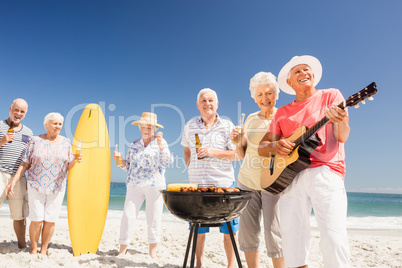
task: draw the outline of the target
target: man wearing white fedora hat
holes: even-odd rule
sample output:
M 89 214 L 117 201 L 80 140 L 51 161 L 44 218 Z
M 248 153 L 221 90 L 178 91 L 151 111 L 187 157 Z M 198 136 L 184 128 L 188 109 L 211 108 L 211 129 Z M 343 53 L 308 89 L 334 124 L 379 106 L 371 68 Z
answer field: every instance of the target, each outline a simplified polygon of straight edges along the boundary
M 289 94 L 296 95 L 294 101 L 279 108 L 266 134 L 260 142 L 259 155 L 268 157 L 275 154 L 281 157 L 288 157 L 296 145 L 292 141 L 284 139 L 289 137 L 303 125 L 309 128 L 326 116 L 331 123 L 322 127 L 315 135 L 317 147 L 312 152 L 310 156 L 311 165 L 297 174 L 286 189 L 282 191 L 279 202 L 283 249 L 286 267 L 307 267 L 307 260 L 310 242 L 310 221 L 311 210 L 313 207 L 321 238 L 320 245 L 325 267 L 350 267 L 350 255 L 346 229 L 347 199 L 343 180 L 345 175 L 345 157 L 344 144 L 348 138 L 350 130 L 347 111 L 335 106 L 345 100 L 339 90 L 333 89 L 317 90 L 315 87 L 321 78 L 322 72 L 322 67 L 319 61 L 314 57 L 306 55 L 292 58 L 281 70 L 278 76 L 278 83 L 281 90 Z

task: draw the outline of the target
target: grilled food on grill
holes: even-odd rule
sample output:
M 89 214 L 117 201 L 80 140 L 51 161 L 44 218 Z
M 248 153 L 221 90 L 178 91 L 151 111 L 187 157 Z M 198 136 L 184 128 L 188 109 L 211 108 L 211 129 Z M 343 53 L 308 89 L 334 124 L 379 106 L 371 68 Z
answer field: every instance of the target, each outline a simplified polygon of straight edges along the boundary
M 179 192 L 182 190 L 180 189 L 184 187 L 188 188 L 190 187 L 196 189 L 197 189 L 197 185 L 193 184 L 179 183 L 172 183 L 174 184 L 170 184 L 167 186 L 167 190 L 170 191 L 175 191 Z
M 205 192 L 224 193 L 235 193 L 240 192 L 240 190 L 236 188 L 220 187 L 211 186 L 209 187 L 187 187 L 183 186 L 185 187 L 180 187 L 180 192 Z

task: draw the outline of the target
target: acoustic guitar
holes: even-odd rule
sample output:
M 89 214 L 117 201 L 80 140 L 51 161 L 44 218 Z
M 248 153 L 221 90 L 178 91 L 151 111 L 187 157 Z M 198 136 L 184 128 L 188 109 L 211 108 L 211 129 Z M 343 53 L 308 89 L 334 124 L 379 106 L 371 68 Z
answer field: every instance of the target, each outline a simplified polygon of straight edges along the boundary
M 287 158 L 276 155 L 264 159 L 261 175 L 260 186 L 264 189 L 274 194 L 281 193 L 293 180 L 299 172 L 309 167 L 311 163 L 310 158 L 311 153 L 315 150 L 320 142 L 320 140 L 316 134 L 318 130 L 319 130 L 329 122 L 330 122 L 326 116 L 308 129 L 305 125 L 300 127 L 289 137 L 285 139 L 291 141 L 295 144 L 294 148 Z M 343 109 L 350 106 L 359 107 L 358 103 L 361 102 L 364 104 L 366 98 L 373 100 L 372 95 L 377 93 L 376 83 L 372 81 L 372 83 L 357 93 L 351 96 L 346 100 L 338 105 L 338 107 Z

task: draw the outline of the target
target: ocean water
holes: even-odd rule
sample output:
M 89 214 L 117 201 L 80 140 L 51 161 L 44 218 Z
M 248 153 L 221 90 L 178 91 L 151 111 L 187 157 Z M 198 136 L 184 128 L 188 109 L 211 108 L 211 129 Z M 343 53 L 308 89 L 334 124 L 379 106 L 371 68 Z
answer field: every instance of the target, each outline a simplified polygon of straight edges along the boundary
M 351 192 L 347 193 L 348 199 L 348 216 L 347 220 L 349 229 L 389 230 L 395 230 L 402 231 L 402 194 L 390 194 L 368 193 L 355 193 Z M 124 208 L 126 189 L 125 183 L 112 182 L 111 186 L 109 204 L 109 210 L 123 210 Z M 312 227 L 316 226 L 315 218 L 312 215 Z M 141 209 L 145 210 L 145 201 Z M 164 207 L 166 213 L 169 211 Z

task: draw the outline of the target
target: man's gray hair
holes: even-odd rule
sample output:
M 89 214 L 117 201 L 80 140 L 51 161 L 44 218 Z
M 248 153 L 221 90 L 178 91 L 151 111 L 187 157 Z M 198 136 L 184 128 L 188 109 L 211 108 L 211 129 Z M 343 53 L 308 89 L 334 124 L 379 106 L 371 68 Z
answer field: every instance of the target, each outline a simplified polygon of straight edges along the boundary
M 26 105 L 27 111 L 28 109 L 28 104 L 24 99 L 20 98 L 16 98 L 16 100 L 15 98 L 10 106 L 11 109 L 13 109 L 14 105 L 18 102 L 22 102 Z
M 205 89 L 200 90 L 197 96 L 197 102 L 198 104 L 201 95 L 207 93 L 213 93 L 215 96 L 217 102 L 218 102 L 218 98 L 217 93 L 213 90 L 209 88 L 203 88 Z

